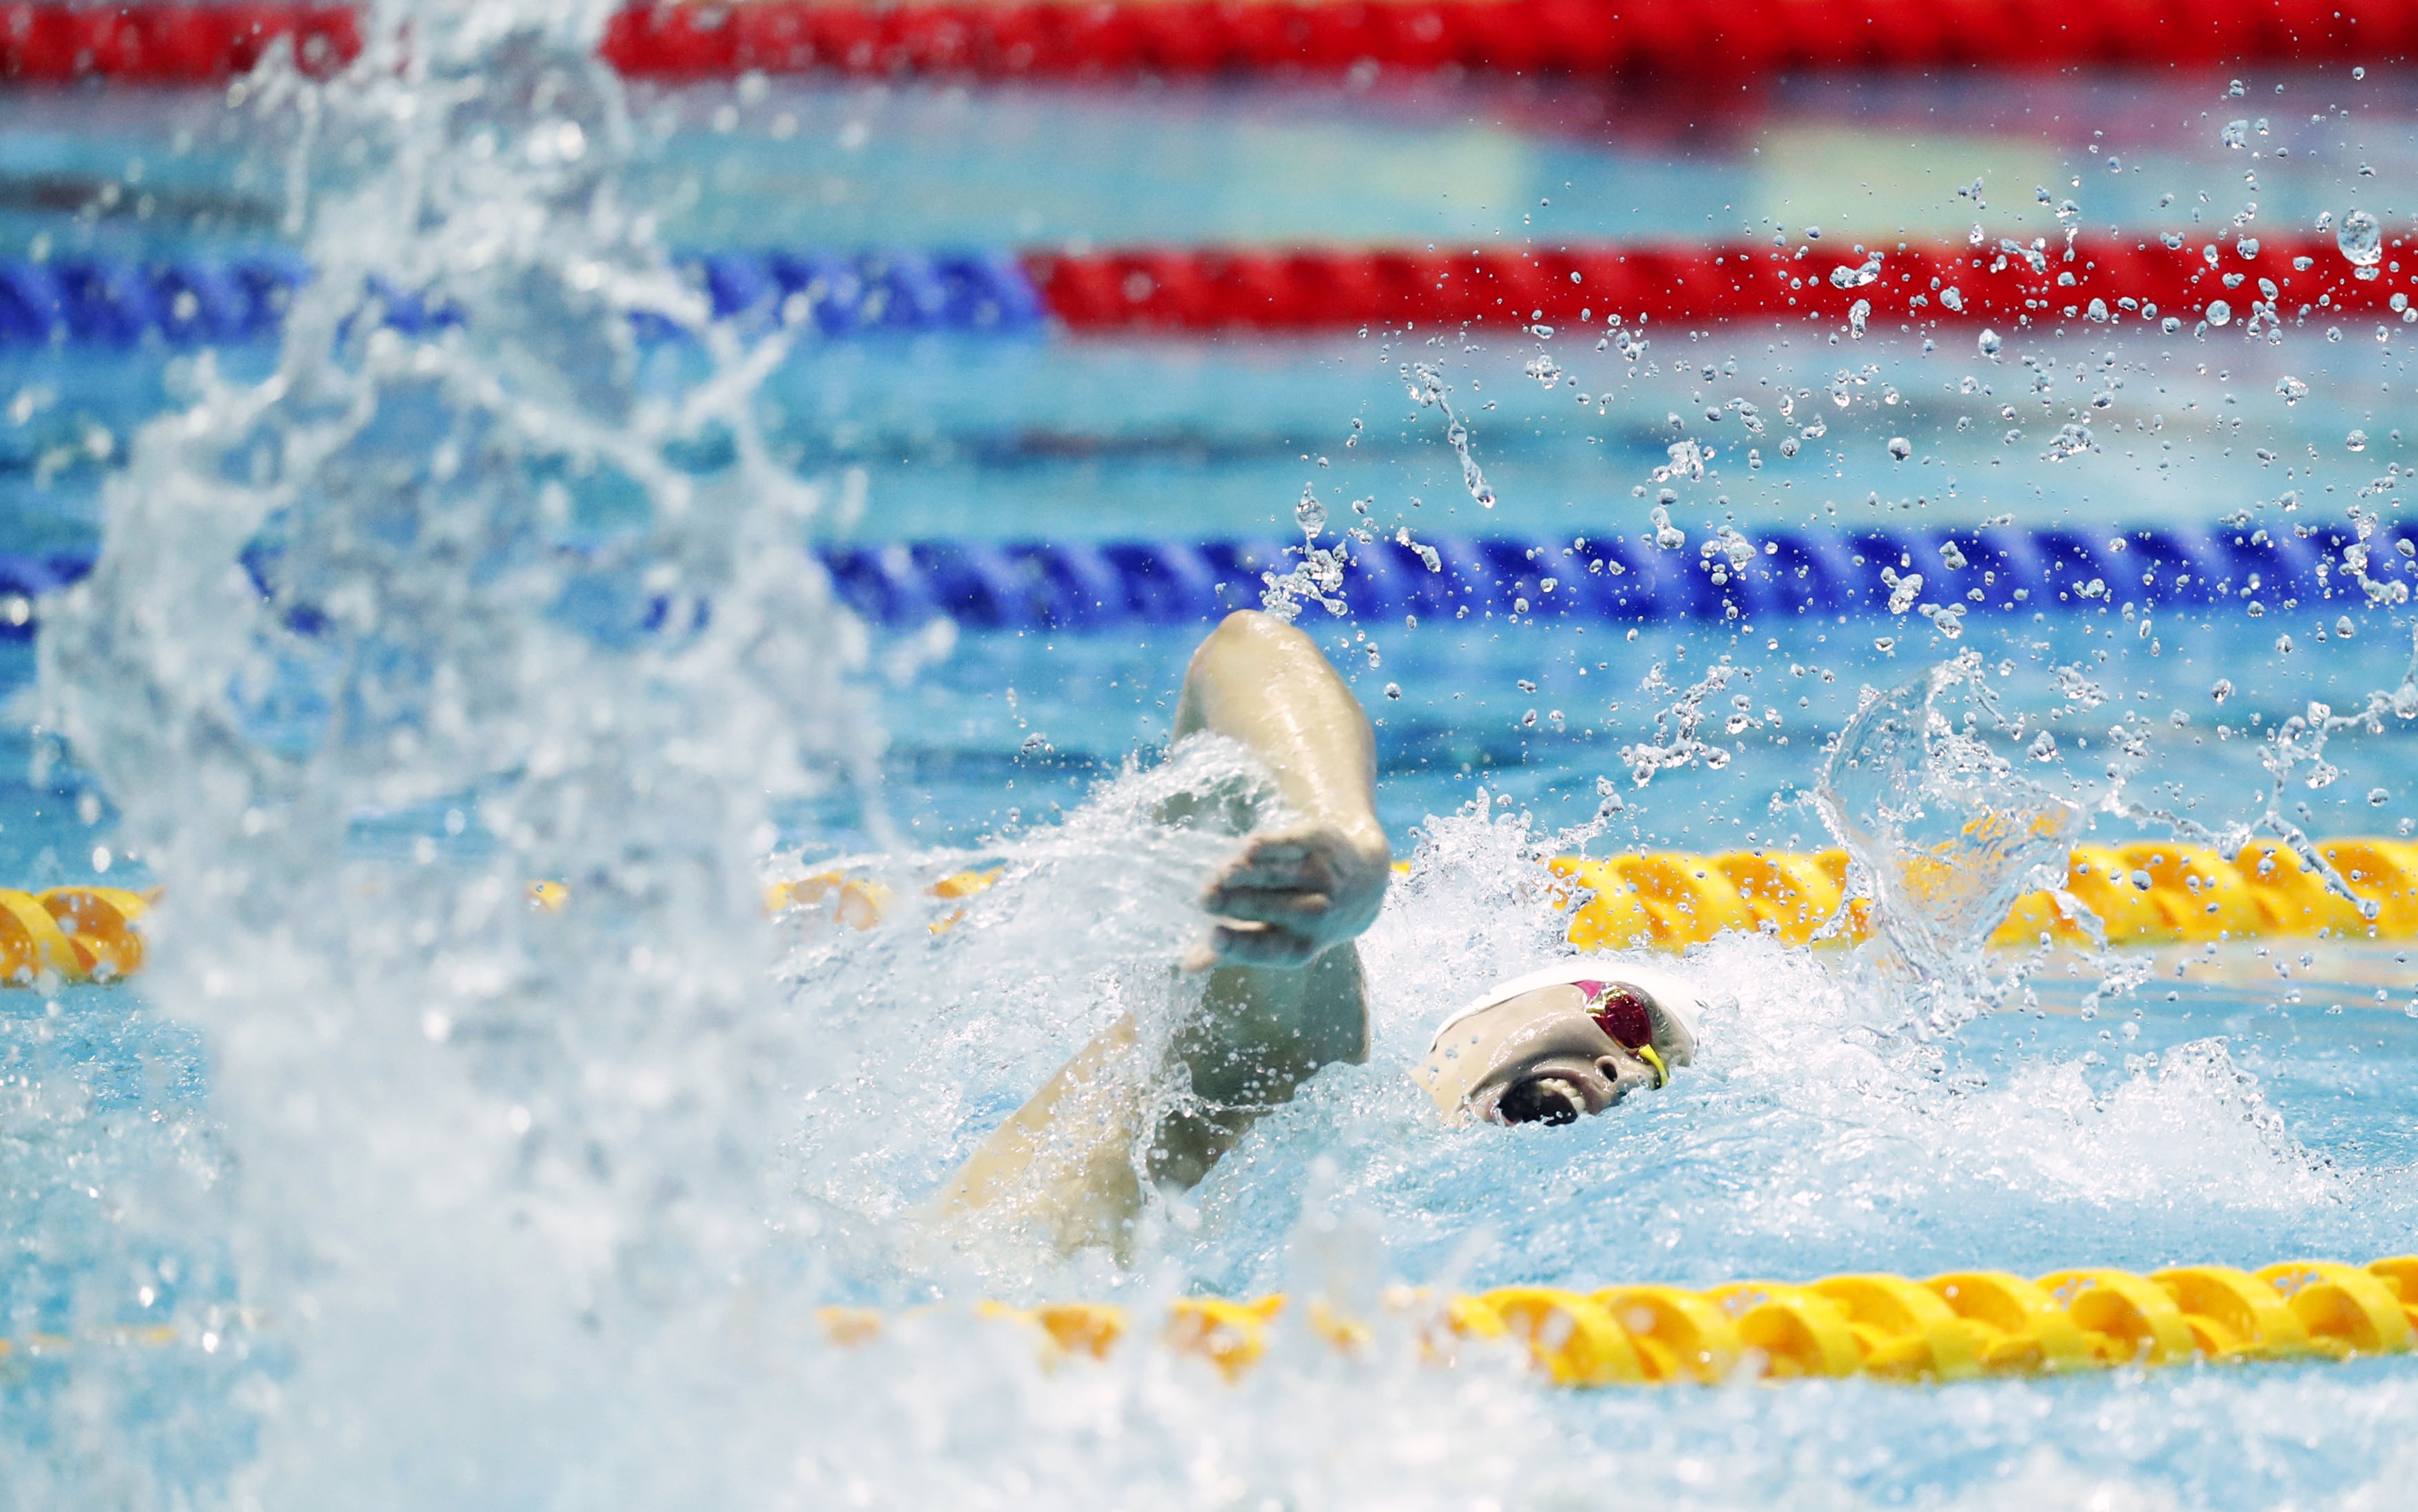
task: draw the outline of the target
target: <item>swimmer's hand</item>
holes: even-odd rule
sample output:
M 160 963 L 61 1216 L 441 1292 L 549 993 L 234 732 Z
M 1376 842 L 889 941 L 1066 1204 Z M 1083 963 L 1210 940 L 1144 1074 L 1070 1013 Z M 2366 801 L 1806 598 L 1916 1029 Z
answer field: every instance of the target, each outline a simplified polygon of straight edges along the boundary
M 1354 939 L 1375 920 L 1391 875 L 1390 848 L 1373 823 L 1354 833 L 1330 823 L 1315 822 L 1254 836 L 1202 891 L 1201 905 L 1216 922 L 1184 959 L 1184 970 L 1198 972 L 1224 964 L 1301 969 L 1330 948 Z

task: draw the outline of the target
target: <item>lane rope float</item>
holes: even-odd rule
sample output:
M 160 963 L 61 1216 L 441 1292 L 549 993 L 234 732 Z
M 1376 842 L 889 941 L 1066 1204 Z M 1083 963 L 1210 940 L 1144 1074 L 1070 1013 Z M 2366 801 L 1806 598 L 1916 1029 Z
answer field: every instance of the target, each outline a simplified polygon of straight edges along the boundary
M 1658 326 L 1761 319 L 1927 332 L 1948 326 L 2164 328 L 2205 333 L 2201 321 L 2256 335 L 2263 322 L 2376 318 L 2418 322 L 2407 298 L 2418 267 L 2401 268 L 2405 237 L 2380 237 L 2356 264 L 2331 235 L 2142 231 L 2049 246 L 2044 238 L 1948 244 L 1880 238 L 1829 250 L 1746 243 L 1625 243 L 1517 249 L 1139 247 L 1083 252 L 989 249 L 730 250 L 677 256 L 720 320 L 798 328 L 833 339 L 945 332 L 1018 335 L 1050 322 L 1076 333 L 1335 332 L 1371 328 L 1485 327 L 1576 338 L 1588 330 L 1639 353 Z M 153 339 L 178 348 L 270 340 L 311 269 L 290 252 L 255 251 L 139 259 L 100 253 L 0 262 L 0 346 L 73 343 L 126 346 Z M 462 320 L 441 298 L 373 281 L 363 293 L 389 327 L 420 335 Z M 636 317 L 643 337 L 675 334 L 662 320 Z
M 2094 945 L 2093 920 L 2109 946 L 2150 946 L 2283 938 L 2353 942 L 2418 940 L 2418 841 L 2349 837 L 2316 842 L 2317 852 L 2352 895 L 2346 898 L 2286 847 L 2272 841 L 2251 841 L 2230 862 L 2214 848 L 2169 840 L 2073 847 L 2063 888 L 2023 893 L 1989 939 L 1999 950 Z M 1564 856 L 1547 863 L 1557 903 L 1573 913 L 1565 938 L 1581 950 L 1647 948 L 1676 951 L 1708 942 L 1722 933 L 1768 934 L 1789 945 L 1861 939 L 1869 933 L 1867 902 L 1846 899 L 1849 854 L 1835 848 L 1814 852 L 1746 850 L 1702 854 L 1657 850 L 1599 859 Z M 861 930 L 879 927 L 895 909 L 895 893 L 887 884 L 834 871 L 767 887 L 766 911 L 820 918 Z M 987 890 L 1003 874 L 998 869 L 958 872 L 928 886 L 927 896 L 956 902 Z M 956 925 L 964 910 L 919 909 L 935 933 Z
M 2418 569 L 2418 519 L 2345 526 L 2082 528 L 1765 529 L 1663 551 L 1648 536 L 1399 536 L 1329 540 L 1314 548 L 1345 557 L 1337 597 L 1358 619 L 1439 621 L 1493 615 L 1538 620 L 1635 624 L 1754 623 L 1816 617 L 1887 616 L 1901 623 L 2031 615 L 2121 614 L 2155 649 L 2156 616 L 2168 611 L 2238 611 L 2253 618 L 2322 602 L 2330 614 L 2407 604 Z M 1250 541 L 961 542 L 824 545 L 816 551 L 843 603 L 874 625 L 909 630 L 945 617 L 965 630 L 1096 633 L 1137 625 L 1197 625 L 1262 603 L 1266 585 L 1302 561 L 1301 542 Z M 37 557 L 0 552 L 0 640 L 36 634 L 41 598 L 65 590 L 92 571 L 92 556 L 63 552 Z M 285 611 L 290 629 L 316 634 L 319 617 L 298 603 Z M 275 594 L 273 559 L 249 563 L 264 597 Z M 1907 598 L 1901 573 L 1919 575 L 1922 590 Z
M 599 53 L 626 76 L 672 80 L 731 78 L 749 72 L 1011 79 L 1333 75 L 1361 69 L 1739 79 L 1786 71 L 1943 69 L 2026 74 L 2085 67 L 2211 67 L 2230 63 L 2389 62 L 2418 46 L 2418 10 L 2406 0 L 2272 0 L 2257 6 L 2176 8 L 2150 0 L 2110 0 L 2084 10 L 1978 0 L 1670 0 L 1626 8 L 1594 0 L 1409 0 L 1373 5 L 1289 0 L 1152 0 L 1148 3 L 963 0 L 877 6 L 786 0 L 693 3 L 634 6 L 613 17 Z M 325 77 L 359 54 L 357 16 L 346 8 L 236 4 L 96 7 L 19 2 L 0 7 L 0 81 L 207 84 L 249 71 L 269 47 L 291 36 L 304 72 Z
M 1398 1288 L 1383 1299 L 1387 1313 L 1416 1329 L 1418 1353 L 1431 1364 L 1453 1364 L 1469 1346 L 1499 1343 L 1522 1350 L 1536 1374 L 1560 1386 L 1676 1385 L 1848 1376 L 1932 1383 L 2102 1369 L 2260 1361 L 2331 1361 L 2409 1352 L 2418 1336 L 2418 1258 L 2399 1256 L 2361 1267 L 2326 1260 L 2282 1261 L 2252 1273 L 2223 1265 L 2182 1266 L 2142 1275 L 2107 1267 L 2076 1266 L 2028 1280 L 2005 1272 L 1975 1269 L 1917 1280 L 1883 1274 L 1840 1275 L 1805 1282 L 1742 1281 L 1700 1291 L 1660 1285 L 1612 1286 L 1588 1291 L 1526 1285 L 1446 1297 Z M 1289 1302 L 1280 1293 L 1246 1302 L 1201 1296 L 1176 1301 L 1156 1336 L 1163 1347 L 1207 1361 L 1232 1382 L 1260 1361 Z M 976 1321 L 1028 1329 L 1047 1364 L 1106 1356 L 1142 1329 L 1129 1308 L 1090 1302 L 1016 1307 L 987 1302 L 972 1309 Z M 879 1340 L 896 1321 L 874 1309 L 829 1307 L 820 1318 L 833 1342 L 854 1349 Z M 1375 1328 L 1314 1302 L 1307 1313 L 1309 1330 L 1345 1352 L 1366 1352 Z
M 677 79 L 721 77 L 746 71 L 1016 78 L 1200 77 L 1225 74 L 1338 74 L 1372 66 L 1421 73 L 1444 70 L 1736 79 L 1778 72 L 1955 67 L 2004 73 L 2132 65 L 2170 68 L 2270 58 L 2305 65 L 2336 59 L 2374 61 L 2418 47 L 2418 17 L 2405 0 L 2327 6 L 2312 0 L 2181 9 L 2146 0 L 2121 0 L 2090 14 L 1972 0 L 1664 0 L 1624 8 L 1596 0 L 1437 0 L 1365 4 L 1245 0 L 1178 0 L 1098 4 L 965 0 L 870 8 L 798 0 L 758 0 L 731 7 L 670 3 L 630 8 L 615 17 L 601 50 L 625 74 Z
M 141 922 L 157 895 L 111 886 L 61 886 L 36 893 L 0 888 L 0 985 L 30 986 L 55 980 L 109 982 L 132 975 L 141 970 L 146 959 Z
M 1682 1386 L 1849 1377 L 1926 1384 L 2171 1366 L 2335 1362 L 2406 1354 L 2418 1341 L 2418 1256 L 2355 1264 L 2318 1260 L 2282 1261 L 2252 1272 L 2223 1265 L 2186 1265 L 2142 1274 L 2104 1266 L 2068 1267 L 2030 1280 L 2004 1271 L 1970 1269 L 1916 1280 L 1890 1274 L 1851 1274 L 1800 1282 L 1741 1281 L 1698 1290 L 1658 1284 L 1617 1285 L 1584 1291 L 1527 1284 L 1442 1297 L 1422 1289 L 1389 1288 L 1375 1321 L 1349 1317 L 1319 1298 L 1298 1313 L 1309 1333 L 1341 1353 L 1366 1356 L 1379 1346 L 1380 1329 L 1406 1330 L 1411 1350 L 1426 1365 L 1448 1367 L 1487 1351 L 1511 1351 L 1538 1380 L 1561 1387 Z M 1147 1326 L 1130 1307 L 1089 1301 L 1015 1306 L 987 1300 L 962 1311 L 929 1306 L 894 1315 L 865 1307 L 824 1306 L 817 1317 L 832 1344 L 855 1351 L 917 1327 L 1017 1329 L 1049 1369 L 1150 1343 Z M 1240 1301 L 1206 1296 L 1175 1300 L 1155 1333 L 1155 1343 L 1237 1382 L 1266 1356 L 1293 1305 L 1284 1293 Z M 61 1354 L 84 1346 L 213 1349 L 218 1339 L 158 1324 L 0 1341 L 0 1356 Z
M 891 249 L 857 252 L 793 251 L 715 252 L 675 259 L 710 298 L 714 317 L 803 326 L 828 338 L 906 335 L 940 331 L 1005 334 L 1033 330 L 1046 315 L 1033 279 L 1013 253 L 990 251 Z M 147 258 L 99 253 L 0 262 L 0 347 L 66 344 L 131 347 L 154 341 L 177 349 L 274 340 L 294 293 L 313 280 L 313 269 L 291 252 L 255 251 L 222 253 L 196 252 Z M 461 324 L 461 313 L 440 298 L 372 280 L 362 296 L 387 326 L 413 336 Z M 639 335 L 659 340 L 673 333 L 664 322 L 638 319 Z
M 2346 898 L 2279 843 L 2253 841 L 2229 862 L 2213 848 L 2165 841 L 2074 847 L 2063 889 L 2025 893 L 1990 939 L 1999 949 L 2090 944 L 2093 918 L 2110 945 L 2139 946 L 2283 938 L 2356 941 L 2418 939 L 2418 843 L 2380 837 L 2319 841 L 2316 849 L 2353 895 Z M 1573 912 L 1567 939 L 1582 950 L 1683 949 L 1726 933 L 1768 934 L 1788 944 L 1862 939 L 1868 929 L 1861 899 L 1842 917 L 1849 863 L 1846 851 L 1646 852 L 1602 859 L 1560 856 L 1546 865 L 1560 904 Z M 145 962 L 141 920 L 158 895 L 110 887 L 73 886 L 34 893 L 0 888 L 0 985 L 28 986 L 53 980 L 105 982 L 132 975 Z M 880 879 L 829 871 L 767 884 L 762 896 L 766 914 L 873 930 L 903 912 L 895 888 Z M 935 903 L 915 911 L 936 934 L 963 919 L 963 901 L 995 886 L 1000 869 L 953 873 L 921 889 Z M 576 901 L 563 883 L 541 880 L 528 887 L 531 907 L 558 913 Z
M 2000 237 L 1949 244 L 1875 236 L 1834 248 L 1764 243 L 1581 245 L 1492 250 L 1178 248 L 1025 253 L 1022 263 L 1053 317 L 1076 331 L 1345 330 L 1360 328 L 1491 325 L 1510 331 L 1543 324 L 1567 340 L 1619 315 L 1630 342 L 1673 325 L 1769 318 L 1895 331 L 1986 323 L 2003 330 L 2075 324 L 2194 331 L 2204 318 L 2212 326 L 2373 313 L 2399 322 L 2408 305 L 2392 303 L 2418 269 L 2400 267 L 2404 237 L 2362 250 L 2366 266 L 2354 266 L 2334 237 L 2290 234 L 2255 237 L 2194 230 L 2079 237 L 2071 245 Z
M 2073 847 L 2063 889 L 2022 894 L 1989 940 L 1997 949 L 2091 945 L 2093 919 L 2109 945 L 2146 946 L 2275 938 L 2353 941 L 2418 939 L 2418 843 L 2380 837 L 2318 841 L 2316 850 L 2353 895 L 2346 898 L 2289 849 L 2273 841 L 2251 841 L 2230 862 L 2213 848 L 2166 840 Z M 1567 938 L 1581 949 L 1681 948 L 1708 941 L 1723 931 L 1768 933 L 1790 944 L 1810 943 L 1842 909 L 1849 863 L 1844 850 L 1812 853 L 1737 851 L 1707 855 L 1653 852 L 1598 861 L 1561 857 L 1549 863 L 1553 874 L 1587 895 L 1574 914 Z M 1859 898 L 1836 934 L 1842 939 L 1860 939 L 1868 931 Z

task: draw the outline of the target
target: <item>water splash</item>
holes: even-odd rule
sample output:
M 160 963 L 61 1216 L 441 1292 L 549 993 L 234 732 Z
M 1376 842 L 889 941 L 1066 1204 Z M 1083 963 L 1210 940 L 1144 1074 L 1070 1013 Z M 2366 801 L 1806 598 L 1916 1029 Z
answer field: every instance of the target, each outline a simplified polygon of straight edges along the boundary
M 1765 723 L 1754 716 L 1752 697 L 1743 692 L 1730 695 L 1730 710 L 1719 716 L 1709 739 L 1704 732 L 1707 720 L 1717 718 L 1705 705 L 1715 695 L 1728 691 L 1734 681 L 1752 683 L 1753 671 L 1722 660 L 1684 691 L 1678 691 L 1670 705 L 1657 712 L 1655 739 L 1621 746 L 1618 754 L 1636 786 L 1644 788 L 1659 772 L 1700 765 L 1718 771 L 1731 761 L 1731 749 L 1722 743 Z M 1675 693 L 1661 663 L 1652 664 L 1640 686 L 1652 695 Z
M 1436 406 L 1446 420 L 1446 436 L 1459 460 L 1464 486 L 1473 500 L 1484 509 L 1492 510 L 1497 498 L 1475 457 L 1469 428 L 1451 407 L 1449 387 L 1445 384 L 1438 369 L 1428 363 L 1404 364 L 1401 369 L 1411 399 L 1422 407 Z
M 767 1270 L 786 1266 L 772 1146 L 800 1048 L 772 980 L 751 864 L 770 842 L 769 801 L 866 776 L 879 740 L 850 680 L 865 642 L 798 547 L 819 497 L 769 459 L 748 398 L 788 338 L 744 346 L 681 280 L 616 181 L 631 136 L 617 77 L 594 56 L 604 5 L 371 8 L 359 63 L 324 84 L 275 68 L 247 86 L 266 136 L 288 137 L 292 219 L 318 275 L 289 311 L 276 374 L 245 387 L 201 364 L 189 405 L 145 427 L 108 492 L 99 568 L 47 612 L 39 671 L 47 718 L 99 776 L 169 893 L 157 917 L 149 1000 L 210 1036 L 213 1106 L 236 1155 L 206 1191 L 168 1194 L 231 1237 L 224 1279 L 274 1333 L 231 1345 L 227 1400 L 252 1418 L 257 1453 L 227 1494 L 289 1504 L 525 1504 L 684 1493 L 747 1501 L 772 1459 L 699 1463 L 680 1449 L 682 1397 L 778 1383 L 715 1339 Z M 358 841 L 360 816 L 451 809 L 401 857 Z M 533 913 L 522 890 L 535 877 L 570 884 L 565 913 Z M 773 1422 L 742 1408 L 729 1421 L 734 1442 Z
M 2127 802 L 2117 806 L 2129 817 L 2168 829 L 2181 837 L 2213 847 L 2229 862 L 2260 836 L 2272 837 L 2290 850 L 2303 870 L 2371 920 L 2379 914 L 2380 904 L 2358 893 L 2323 852 L 2321 845 L 2287 808 L 2306 814 L 2289 795 L 2294 788 L 2315 792 L 2333 787 L 2344 773 L 2325 754 L 2334 737 L 2354 731 L 2379 735 L 2391 726 L 2406 727 L 2418 719 L 2418 628 L 2413 628 L 2411 658 L 2395 687 L 2368 691 L 2357 705 L 2339 711 L 2326 701 L 2311 699 L 2301 711 L 2286 716 L 2264 740 L 2258 757 L 2269 780 L 2257 812 L 2214 827 L 2166 808 Z M 2360 512 L 2361 542 L 2346 547 L 2346 557 L 2357 552 L 2362 564 L 2372 521 Z M 2211 691 L 2219 703 L 2233 690 L 2228 680 L 2220 680 Z
M 1849 855 L 1859 889 L 1873 899 L 1873 939 L 1862 949 L 1861 969 L 1890 987 L 1876 1000 L 1903 1006 L 1907 1020 L 1929 1031 L 1945 1031 L 2004 1001 L 2022 973 L 1992 959 L 1985 942 L 2023 893 L 2063 885 L 2066 855 L 2087 810 L 2070 781 L 2060 789 L 2023 770 L 2024 720 L 2006 713 L 1982 676 L 1982 657 L 1969 651 L 1894 691 L 1874 694 L 1842 732 L 1829 758 L 1815 800 L 1824 822 Z
M 1294 511 L 1295 522 L 1303 536 L 1302 544 L 1287 549 L 1296 557 L 1294 565 L 1282 573 L 1271 571 L 1263 573 L 1262 608 L 1285 623 L 1294 620 L 1304 599 L 1318 603 L 1333 616 L 1348 613 L 1349 605 L 1339 595 L 1345 572 L 1351 561 L 1349 542 L 1339 542 L 1330 548 L 1317 544 L 1328 523 L 1325 509 L 1316 496 L 1314 485 L 1306 485 Z M 1364 542 L 1374 536 L 1364 529 L 1357 536 Z

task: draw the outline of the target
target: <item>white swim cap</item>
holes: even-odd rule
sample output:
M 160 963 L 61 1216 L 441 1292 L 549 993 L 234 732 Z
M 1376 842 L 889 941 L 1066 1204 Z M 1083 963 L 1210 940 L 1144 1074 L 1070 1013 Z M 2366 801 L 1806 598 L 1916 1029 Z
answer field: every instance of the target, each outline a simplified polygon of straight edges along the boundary
M 1462 1021 L 1507 1000 L 1543 987 L 1591 981 L 1630 985 L 1642 989 L 1684 1028 L 1691 1043 L 1697 1036 L 1702 1003 L 1691 987 L 1676 974 L 1657 967 L 1643 967 L 1616 960 L 1580 959 L 1562 962 L 1496 985 L 1484 994 L 1445 1017 L 1432 1034 L 1430 1049 L 1432 1054 L 1446 1031 Z

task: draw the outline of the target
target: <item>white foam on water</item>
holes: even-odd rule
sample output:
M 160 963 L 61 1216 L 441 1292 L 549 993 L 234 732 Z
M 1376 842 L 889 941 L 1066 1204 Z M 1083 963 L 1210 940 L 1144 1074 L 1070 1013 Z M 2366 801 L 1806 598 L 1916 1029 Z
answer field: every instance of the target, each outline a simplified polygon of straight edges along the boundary
M 1442 1129 L 1408 1075 L 1435 1021 L 1488 983 L 1567 954 L 1561 914 L 1531 857 L 1543 846 L 1514 817 L 1467 815 L 1432 821 L 1414 869 L 1363 943 L 1375 1000 L 1376 1047 L 1367 1067 L 1332 1067 L 1201 1188 L 1186 1264 L 1215 1287 L 1236 1291 L 1282 1284 L 1282 1241 L 1323 1158 L 1339 1168 L 1326 1199 L 1373 1212 L 1393 1261 L 1415 1275 L 1588 1284 L 1644 1278 L 1703 1284 L 1756 1274 L 1789 1278 L 1864 1267 L 1913 1271 L 1984 1263 L 2044 1270 L 2095 1255 L 2136 1260 L 2198 1259 L 2242 1229 L 2288 1237 L 2301 1221 L 2383 1199 L 2406 1213 L 2410 1184 L 2353 1179 L 2303 1150 L 2219 1040 L 2191 1043 L 2119 1073 L 2091 1074 L 2078 1059 L 2023 1058 L 2005 1070 L 1874 1028 L 1840 955 L 1728 936 L 1680 966 L 1706 1003 L 1703 1053 L 1668 1089 L 1612 1116 L 1557 1129 Z

